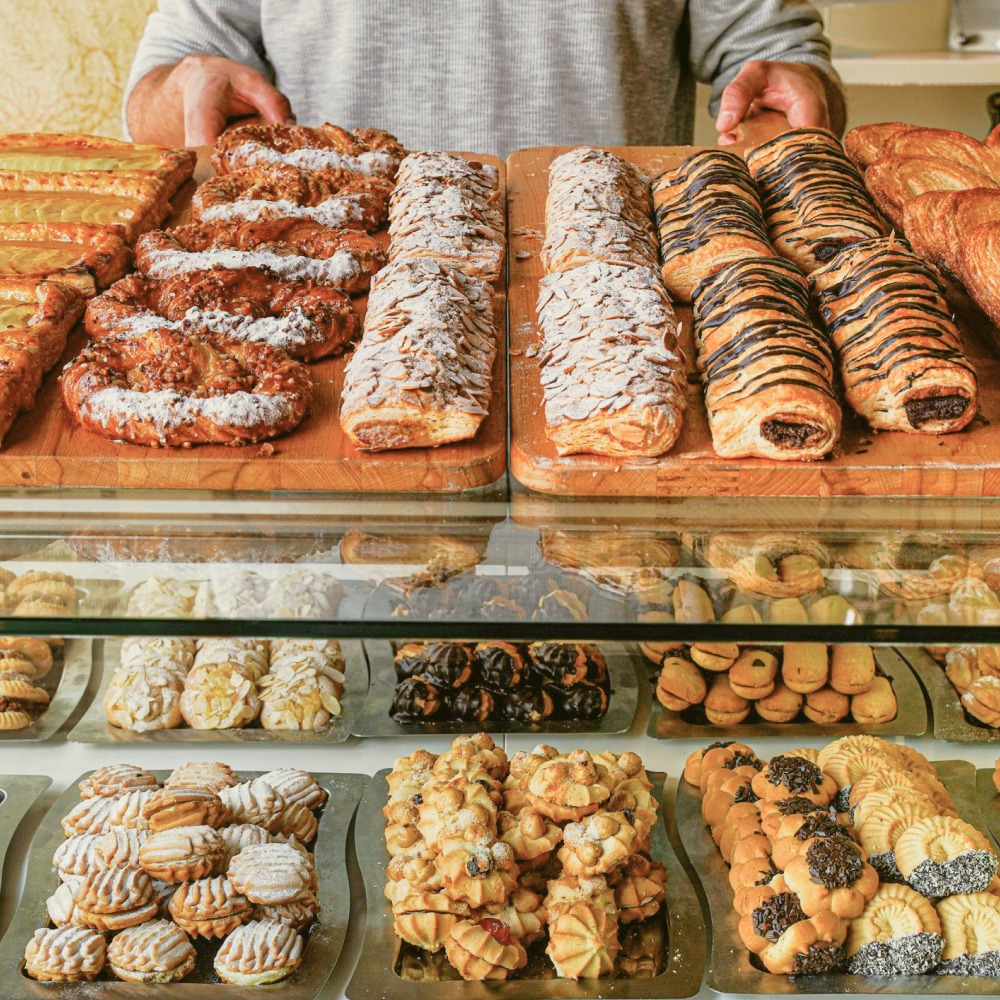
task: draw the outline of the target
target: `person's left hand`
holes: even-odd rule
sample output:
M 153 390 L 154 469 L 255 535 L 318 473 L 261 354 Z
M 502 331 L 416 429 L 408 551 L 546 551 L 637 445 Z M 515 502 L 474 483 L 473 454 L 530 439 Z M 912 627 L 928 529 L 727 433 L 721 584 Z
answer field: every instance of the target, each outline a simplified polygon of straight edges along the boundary
M 814 126 L 829 128 L 831 123 L 824 82 L 819 72 L 809 64 L 755 60 L 745 64 L 722 93 L 716 127 L 720 133 L 719 144 L 724 145 L 737 141 L 736 128 L 747 116 L 753 107 L 781 112 L 786 116 L 791 127 Z

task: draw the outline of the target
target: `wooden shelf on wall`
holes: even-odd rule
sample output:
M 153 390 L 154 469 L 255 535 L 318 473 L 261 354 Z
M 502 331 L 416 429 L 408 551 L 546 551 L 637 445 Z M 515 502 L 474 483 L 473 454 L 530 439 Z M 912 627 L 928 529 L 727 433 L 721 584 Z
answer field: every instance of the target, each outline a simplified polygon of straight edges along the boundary
M 915 52 L 885 53 L 869 56 L 859 55 L 855 56 L 835 55 L 833 62 L 845 84 L 852 86 L 996 86 L 1000 89 L 1000 53 L 946 52 Z

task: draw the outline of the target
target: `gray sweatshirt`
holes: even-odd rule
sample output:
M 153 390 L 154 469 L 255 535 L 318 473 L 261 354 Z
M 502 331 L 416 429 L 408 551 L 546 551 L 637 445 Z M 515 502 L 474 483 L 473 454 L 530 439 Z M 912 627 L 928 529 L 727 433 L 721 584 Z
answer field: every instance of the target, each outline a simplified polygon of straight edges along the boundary
M 712 114 L 724 86 L 748 59 L 779 59 L 813 64 L 835 79 L 819 17 L 807 0 L 159 0 L 159 9 L 150 16 L 125 91 L 125 104 L 133 87 L 148 71 L 196 52 L 224 56 L 265 71 L 288 98 L 299 123 L 313 126 L 328 120 L 347 128 L 372 125 L 388 129 L 410 148 L 464 149 L 505 155 L 519 147 L 550 144 L 680 144 L 692 141 L 694 81 L 713 83 Z

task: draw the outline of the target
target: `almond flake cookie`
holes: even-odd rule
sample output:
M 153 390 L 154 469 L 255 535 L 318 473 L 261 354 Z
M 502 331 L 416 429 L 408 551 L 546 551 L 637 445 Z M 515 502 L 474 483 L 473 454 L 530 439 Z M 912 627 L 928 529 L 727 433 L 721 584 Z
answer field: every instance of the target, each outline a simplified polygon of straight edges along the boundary
M 188 725 L 196 730 L 241 728 L 256 719 L 260 711 L 260 701 L 253 676 L 247 669 L 238 663 L 210 663 L 195 667 L 187 677 L 180 701 L 181 714 Z

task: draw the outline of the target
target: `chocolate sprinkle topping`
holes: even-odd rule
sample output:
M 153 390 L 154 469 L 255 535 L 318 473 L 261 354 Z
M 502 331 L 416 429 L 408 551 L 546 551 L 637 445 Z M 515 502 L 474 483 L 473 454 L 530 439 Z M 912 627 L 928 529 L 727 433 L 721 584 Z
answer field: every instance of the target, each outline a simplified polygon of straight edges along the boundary
M 755 886 L 762 886 L 766 885 L 778 874 L 778 870 L 773 864 L 769 858 L 768 860 L 768 869 L 752 884 Z
M 909 885 L 917 891 L 931 899 L 956 894 L 967 894 L 985 890 L 997 872 L 997 857 L 991 851 L 983 850 L 966 851 L 953 858 L 937 863 L 928 859 L 919 864 L 911 873 L 908 880 Z
M 717 749 L 723 749 L 733 745 L 736 741 L 717 741 L 705 747 L 702 756 L 706 755 L 710 750 Z
M 759 796 L 754 792 L 749 784 L 744 784 L 737 789 L 734 798 L 734 803 L 740 803 L 744 802 L 755 803 L 759 801 Z
M 791 793 L 818 792 L 822 779 L 822 771 L 816 764 L 804 758 L 784 755 L 780 755 L 771 759 L 767 773 L 767 780 L 772 786 L 785 785 Z
M 811 800 L 803 796 L 791 796 L 791 797 L 779 800 L 774 804 L 782 816 L 797 815 L 806 815 L 814 813 L 821 814 L 829 814 L 829 809 L 818 805 Z
M 804 975 L 820 975 L 831 971 L 840 963 L 843 953 L 843 947 L 835 942 L 819 942 L 810 946 L 805 954 L 798 954 L 793 961 L 791 976 Z
M 851 886 L 859 879 L 863 871 L 864 865 L 857 847 L 854 842 L 844 837 L 837 836 L 814 840 L 807 850 L 806 859 L 812 881 L 829 889 Z
M 856 953 L 849 958 L 847 969 L 851 974 L 872 976 L 913 975 L 925 973 L 937 966 L 945 945 L 944 938 L 934 933 L 923 932 L 883 941 L 875 941 L 862 945 Z
M 826 814 L 821 815 L 811 814 L 806 816 L 801 825 L 794 835 L 798 840 L 805 841 L 811 838 L 827 838 L 840 836 L 851 839 L 849 831 Z
M 733 754 L 732 758 L 723 764 L 723 768 L 734 770 L 739 767 L 750 767 L 757 771 L 763 770 L 763 763 L 753 754 L 746 754 L 741 751 L 738 751 Z
M 774 895 L 752 911 L 753 932 L 769 941 L 776 942 L 790 926 L 806 919 L 797 895 L 790 892 L 785 892 Z

